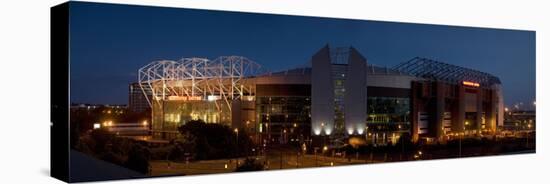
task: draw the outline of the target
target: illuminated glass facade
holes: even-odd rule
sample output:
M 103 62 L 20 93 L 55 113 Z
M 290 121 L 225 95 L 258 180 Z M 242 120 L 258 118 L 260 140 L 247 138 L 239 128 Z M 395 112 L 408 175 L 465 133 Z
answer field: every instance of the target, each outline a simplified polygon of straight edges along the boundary
M 212 101 L 206 101 L 202 100 L 198 101 L 184 101 L 174 100 L 172 101 L 164 101 L 161 103 L 152 103 L 159 106 L 155 107 L 152 113 L 154 122 L 160 122 L 158 123 L 152 123 L 153 137 L 164 139 L 174 139 L 178 134 L 178 127 L 192 120 L 201 120 L 207 123 L 216 123 L 231 124 L 231 115 L 229 109 L 224 106 L 216 106 L 216 103 Z M 227 109 L 217 109 L 220 108 L 225 108 Z
M 367 123 L 380 123 L 403 124 L 409 124 L 410 102 L 409 98 L 387 97 L 368 97 L 368 106 L 367 111 L 368 109 L 368 114 Z
M 272 142 L 288 143 L 289 142 L 297 142 L 310 136 L 310 125 L 311 121 L 310 114 L 310 105 L 311 107 L 310 97 L 257 97 L 256 104 L 259 126 L 259 130 L 264 136 L 264 140 Z
M 367 97 L 367 109 L 368 113 L 367 120 L 367 137 L 373 144 L 386 144 L 390 143 L 395 144 L 403 132 L 404 133 L 409 133 L 410 127 L 410 102 L 409 98 L 397 97 Z
M 334 116 L 335 114 L 334 121 L 334 134 L 340 134 L 344 133 L 345 123 L 345 104 L 344 100 L 345 94 L 345 86 L 346 78 L 345 76 L 347 68 L 347 65 L 339 64 L 332 64 L 332 77 L 334 81 Z

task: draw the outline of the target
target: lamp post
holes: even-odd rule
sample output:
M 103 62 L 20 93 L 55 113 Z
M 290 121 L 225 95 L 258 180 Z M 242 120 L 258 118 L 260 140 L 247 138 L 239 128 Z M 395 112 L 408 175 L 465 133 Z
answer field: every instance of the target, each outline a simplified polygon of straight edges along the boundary
M 402 160 L 402 157 L 404 153 L 404 138 L 401 138 L 400 136 L 401 142 L 401 146 L 402 150 L 401 148 L 400 160 Z
M 531 130 L 531 125 L 529 122 L 528 126 L 528 130 L 526 132 L 526 146 L 528 149 L 529 145 L 529 134 Z
M 462 138 L 463 140 L 464 133 L 466 130 L 467 129 L 466 126 L 470 124 L 468 123 L 470 122 L 466 121 L 464 123 L 463 130 L 464 131 L 459 134 L 459 153 L 458 157 L 460 158 L 461 157 L 462 147 Z
M 324 163 L 326 160 L 326 153 L 328 150 L 328 146 L 326 145 L 324 145 L 322 149 L 323 161 Z
M 236 134 L 236 168 L 238 168 L 238 164 L 239 160 L 238 161 L 239 157 L 239 151 L 238 136 L 238 132 L 239 134 L 238 128 L 235 128 L 234 131 Z
M 317 167 L 318 166 L 317 151 L 319 148 L 320 147 L 314 147 L 315 162 L 315 166 Z
M 461 134 L 460 132 L 459 143 L 459 157 L 461 157 L 462 147 L 462 141 L 464 134 L 464 132 L 462 132 Z

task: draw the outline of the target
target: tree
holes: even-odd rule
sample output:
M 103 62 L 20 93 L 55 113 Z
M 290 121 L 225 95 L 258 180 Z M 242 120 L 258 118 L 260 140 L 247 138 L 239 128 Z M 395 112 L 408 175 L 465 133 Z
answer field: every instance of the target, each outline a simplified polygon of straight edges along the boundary
M 196 159 L 202 160 L 204 159 L 208 159 L 212 157 L 214 150 L 214 148 L 212 148 L 205 137 L 202 136 L 197 139 L 197 144 L 195 150 Z
M 184 137 L 189 134 L 195 138 L 195 144 L 194 149 L 191 150 L 191 153 L 195 153 L 198 159 L 217 159 L 235 157 L 241 155 L 246 155 L 254 146 L 247 132 L 242 128 L 237 135 L 229 126 L 218 124 L 205 123 L 203 120 L 195 120 L 194 121 L 190 121 L 178 128 L 180 134 Z
M 396 143 L 395 146 L 402 148 L 404 148 L 406 150 L 412 150 L 416 147 L 415 146 L 412 141 L 412 137 L 407 133 L 403 133 L 405 134 L 402 134 Z

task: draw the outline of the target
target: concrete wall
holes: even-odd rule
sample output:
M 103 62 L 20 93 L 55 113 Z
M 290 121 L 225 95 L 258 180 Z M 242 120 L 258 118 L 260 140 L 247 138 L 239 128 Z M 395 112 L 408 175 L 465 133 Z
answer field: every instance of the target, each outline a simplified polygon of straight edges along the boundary
M 329 135 L 332 133 L 334 125 L 334 87 L 331 72 L 331 64 L 328 44 L 312 57 L 312 64 L 311 87 L 312 87 L 311 98 L 312 105 L 311 110 L 312 131 L 313 135 Z
M 406 75 L 386 74 L 368 74 L 367 77 L 367 85 L 370 86 L 384 87 L 399 88 L 410 89 L 411 87 L 411 82 L 417 80 L 419 80 L 415 77 Z
M 255 101 L 250 101 L 238 99 L 234 99 L 236 100 L 233 100 L 231 106 L 232 110 L 231 115 L 231 124 L 232 128 L 246 128 L 248 132 L 249 131 L 253 131 L 256 129 L 252 128 L 256 125 L 255 106 Z
M 496 121 L 497 126 L 503 126 L 504 124 L 504 103 L 502 88 L 502 86 L 500 85 L 494 85 L 493 88 L 496 92 L 496 95 L 498 107 L 497 123 Z
M 361 56 L 353 47 L 350 51 L 350 54 L 346 73 L 345 92 L 344 100 L 345 110 L 344 118 L 345 116 L 345 131 L 348 135 L 359 134 L 363 134 L 366 124 L 367 100 L 367 85 L 366 81 L 367 77 L 366 72 L 366 59 Z
M 247 79 L 257 85 L 264 84 L 310 84 L 311 82 L 311 76 L 309 73 L 305 73 L 302 75 L 271 75 L 261 76 L 251 79 Z

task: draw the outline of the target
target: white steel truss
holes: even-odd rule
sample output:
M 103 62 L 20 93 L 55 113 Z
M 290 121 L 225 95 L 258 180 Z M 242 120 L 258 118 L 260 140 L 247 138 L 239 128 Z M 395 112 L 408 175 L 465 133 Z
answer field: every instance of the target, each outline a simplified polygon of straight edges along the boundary
M 138 78 L 140 86 L 143 92 L 150 90 L 152 94 L 151 100 L 146 94 L 149 105 L 153 108 L 153 103 L 157 103 L 161 106 L 161 101 L 168 100 L 180 97 L 191 98 L 199 98 L 202 100 L 210 100 L 215 101 L 219 110 L 221 104 L 217 101 L 221 101 L 231 109 L 231 101 L 235 99 L 239 99 L 244 97 L 253 98 L 255 94 L 255 86 L 251 80 L 255 76 L 268 73 L 266 69 L 262 68 L 258 63 L 241 56 L 223 56 L 212 60 L 204 58 L 184 58 L 178 61 L 165 60 L 155 61 L 144 66 L 138 70 Z

